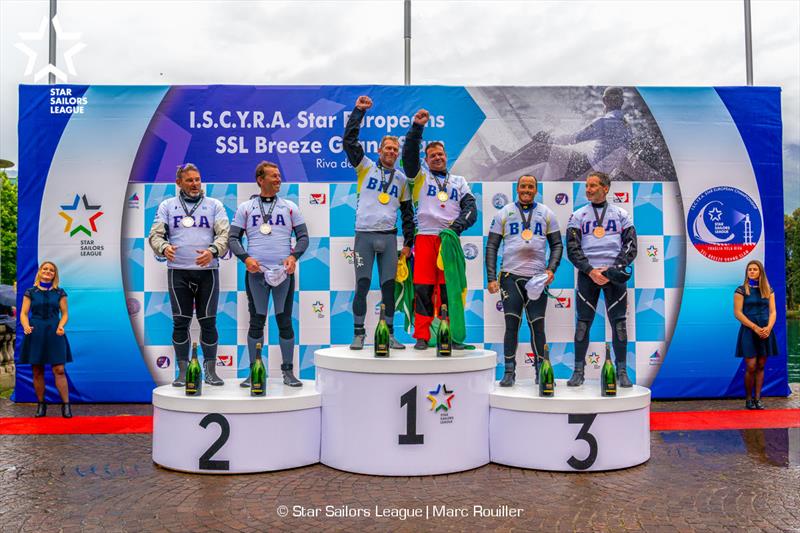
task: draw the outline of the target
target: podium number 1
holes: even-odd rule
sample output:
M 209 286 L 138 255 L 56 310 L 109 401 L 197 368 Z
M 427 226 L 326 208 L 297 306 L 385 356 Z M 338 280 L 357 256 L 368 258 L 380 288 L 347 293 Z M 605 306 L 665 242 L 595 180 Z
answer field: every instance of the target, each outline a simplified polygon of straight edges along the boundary
M 416 433 L 417 411 L 417 387 L 415 386 L 402 395 L 400 399 L 400 403 L 401 409 L 407 405 L 406 418 L 406 433 L 398 435 L 398 440 L 400 445 L 419 445 L 424 444 L 424 435 Z
M 576 440 L 585 440 L 589 446 L 589 455 L 581 461 L 572 455 L 567 462 L 569 466 L 577 470 L 585 470 L 591 467 L 596 460 L 598 452 L 598 443 L 594 435 L 588 432 L 597 415 L 595 414 L 569 414 L 568 421 L 569 424 L 583 424 L 577 435 Z

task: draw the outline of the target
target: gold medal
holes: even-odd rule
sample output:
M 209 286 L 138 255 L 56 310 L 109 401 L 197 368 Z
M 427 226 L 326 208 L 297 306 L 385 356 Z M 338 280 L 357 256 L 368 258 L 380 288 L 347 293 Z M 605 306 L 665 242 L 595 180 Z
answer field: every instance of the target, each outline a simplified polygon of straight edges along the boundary
M 378 200 L 380 203 L 385 205 L 389 203 L 390 199 L 390 195 L 389 194 L 385 192 L 381 192 L 378 196 Z
M 606 233 L 603 227 L 601 226 L 596 226 L 593 231 L 593 235 L 597 238 L 601 238 L 606 235 L 604 234 Z
M 446 191 L 445 190 L 441 190 L 437 195 L 437 199 L 441 202 L 446 202 L 448 199 L 448 195 Z
M 521 233 L 521 238 L 526 241 L 530 241 L 532 239 L 533 235 L 533 234 L 532 230 L 528 228 L 528 229 L 523 230 Z

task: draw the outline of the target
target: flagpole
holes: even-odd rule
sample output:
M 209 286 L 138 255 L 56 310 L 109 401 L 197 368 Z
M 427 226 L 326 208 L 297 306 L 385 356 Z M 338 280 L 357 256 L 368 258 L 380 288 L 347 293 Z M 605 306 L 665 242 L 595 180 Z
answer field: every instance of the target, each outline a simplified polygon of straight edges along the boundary
M 752 49 L 751 13 L 751 4 L 750 0 L 744 0 L 744 11 L 745 33 L 746 65 L 746 70 L 747 86 L 753 86 L 753 72 Z
M 410 57 L 411 53 L 411 0 L 404 0 L 404 58 L 405 74 L 404 81 L 405 85 L 410 85 L 411 81 L 411 61 Z
M 49 0 L 49 7 L 50 14 L 49 23 L 49 64 L 54 67 L 56 66 L 56 35 L 53 20 L 56 16 L 57 10 L 57 0 Z M 51 69 L 48 75 L 48 80 L 49 84 L 55 84 L 55 75 Z

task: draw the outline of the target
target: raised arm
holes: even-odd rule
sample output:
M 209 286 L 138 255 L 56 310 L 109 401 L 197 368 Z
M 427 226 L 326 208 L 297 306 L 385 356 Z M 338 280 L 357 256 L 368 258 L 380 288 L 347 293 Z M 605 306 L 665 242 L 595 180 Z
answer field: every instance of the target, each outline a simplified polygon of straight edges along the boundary
M 421 167 L 420 162 L 420 151 L 423 131 L 430 117 L 428 110 L 420 109 L 415 115 L 413 119 L 413 123 L 407 134 L 403 147 L 402 155 L 403 169 L 406 175 L 410 180 L 414 180 L 419 172 Z
M 353 167 L 357 167 L 360 163 L 364 156 L 364 150 L 358 141 L 360 129 L 360 124 L 367 110 L 372 107 L 372 100 L 367 96 L 359 96 L 356 102 L 355 107 L 350 115 L 345 127 L 343 138 L 343 147 L 350 163 Z

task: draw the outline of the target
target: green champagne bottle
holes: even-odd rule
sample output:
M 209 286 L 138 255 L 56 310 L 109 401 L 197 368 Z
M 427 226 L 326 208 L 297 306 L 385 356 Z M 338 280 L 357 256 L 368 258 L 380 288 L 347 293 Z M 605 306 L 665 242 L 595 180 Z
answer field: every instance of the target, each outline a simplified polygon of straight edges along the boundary
M 380 318 L 374 334 L 374 357 L 389 357 L 390 353 L 389 352 L 390 332 L 385 317 L 385 304 L 380 304 Z
M 605 343 L 605 361 L 601 371 L 601 395 L 605 397 L 611 397 L 616 396 L 617 389 L 616 378 L 616 372 L 611 357 L 609 344 Z
M 539 397 L 554 397 L 554 387 L 555 383 L 554 378 L 554 371 L 549 358 L 549 348 L 547 344 L 544 345 L 544 355 L 543 359 L 540 363 L 539 376 Z
M 255 348 L 256 350 L 255 358 L 250 370 L 251 382 L 250 396 L 264 396 L 266 393 L 266 383 L 267 377 L 266 369 L 261 356 L 262 347 L 261 343 L 257 343 Z
M 197 348 L 197 343 L 192 343 L 192 356 L 189 364 L 187 368 L 185 386 L 185 393 L 189 396 L 200 396 L 202 392 L 202 387 L 203 379 L 201 366 L 198 359 Z
M 437 357 L 444 357 L 451 356 L 452 349 L 451 344 L 451 337 L 449 325 L 449 320 L 447 312 L 447 305 L 443 304 L 441 307 L 440 316 L 440 323 L 437 338 Z

